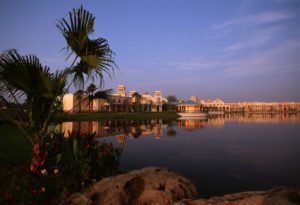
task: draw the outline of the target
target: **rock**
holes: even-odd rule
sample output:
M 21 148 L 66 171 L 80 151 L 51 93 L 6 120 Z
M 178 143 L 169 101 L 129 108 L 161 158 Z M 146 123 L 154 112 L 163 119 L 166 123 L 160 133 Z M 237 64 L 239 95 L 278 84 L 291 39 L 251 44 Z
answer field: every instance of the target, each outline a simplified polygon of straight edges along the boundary
M 300 190 L 292 188 L 286 187 L 277 187 L 267 191 L 245 192 L 225 195 L 220 197 L 213 197 L 209 199 L 199 199 L 197 200 L 185 199 L 173 204 L 174 205 L 231 205 L 300 205 Z
M 170 171 L 166 168 L 148 167 L 139 170 L 135 170 L 125 174 L 106 178 L 98 182 L 82 193 L 77 193 L 70 196 L 64 204 L 89 205 L 93 204 L 100 205 L 163 205 L 172 204 L 183 199 L 195 199 L 197 196 L 197 190 L 191 181 L 175 173 Z
M 69 197 L 63 204 L 84 205 L 169 205 L 296 205 L 300 204 L 300 190 L 298 189 L 286 187 L 280 187 L 274 188 L 268 191 L 258 191 L 230 194 L 218 197 L 214 197 L 207 199 L 195 199 L 197 196 L 197 192 L 196 188 L 191 181 L 165 168 L 150 167 L 132 171 L 126 174 L 105 178 L 98 182 L 82 193 L 76 193 Z

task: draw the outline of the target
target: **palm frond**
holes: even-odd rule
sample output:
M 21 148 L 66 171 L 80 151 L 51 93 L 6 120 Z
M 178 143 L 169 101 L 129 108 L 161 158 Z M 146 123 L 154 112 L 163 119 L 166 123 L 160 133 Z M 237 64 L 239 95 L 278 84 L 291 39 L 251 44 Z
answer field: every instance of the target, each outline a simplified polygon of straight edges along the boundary
M 26 94 L 28 98 L 28 96 L 40 95 L 46 97 L 51 95 L 51 85 L 49 67 L 43 67 L 38 59 L 35 55 L 31 55 L 21 56 L 16 49 L 12 49 L 4 52 L 0 55 L 0 80 L 1 78 L 0 90 L 8 94 L 17 94 L 21 95 Z
M 68 17 L 60 19 L 57 25 L 57 27 L 61 32 L 66 40 L 67 44 L 66 50 L 67 52 L 67 59 L 74 55 L 74 64 L 76 61 L 76 64 L 74 67 L 72 63 L 71 73 L 73 74 L 73 81 L 77 87 L 84 88 L 84 81 L 99 79 L 101 88 L 103 86 L 104 78 L 104 74 L 107 74 L 111 79 L 111 73 L 114 73 L 114 69 L 117 67 L 114 61 L 114 53 L 110 48 L 108 43 L 106 39 L 102 38 L 90 39 L 89 36 L 94 30 L 94 23 L 95 17 L 81 6 L 80 8 L 74 9 L 69 13 Z M 77 57 L 79 60 L 77 61 Z
M 109 97 L 110 96 L 111 96 L 113 89 L 106 89 L 108 90 L 103 90 L 99 91 L 94 94 L 94 98 L 103 99 L 108 99 Z

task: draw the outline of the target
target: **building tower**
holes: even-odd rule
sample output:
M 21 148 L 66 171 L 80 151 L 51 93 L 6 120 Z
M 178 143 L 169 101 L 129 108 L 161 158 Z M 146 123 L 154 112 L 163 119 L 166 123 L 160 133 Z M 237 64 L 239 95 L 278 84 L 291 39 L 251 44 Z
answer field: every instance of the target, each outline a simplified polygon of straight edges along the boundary
M 126 97 L 126 89 L 124 85 L 120 84 L 121 85 L 118 85 L 116 93 L 113 95 L 117 96 Z

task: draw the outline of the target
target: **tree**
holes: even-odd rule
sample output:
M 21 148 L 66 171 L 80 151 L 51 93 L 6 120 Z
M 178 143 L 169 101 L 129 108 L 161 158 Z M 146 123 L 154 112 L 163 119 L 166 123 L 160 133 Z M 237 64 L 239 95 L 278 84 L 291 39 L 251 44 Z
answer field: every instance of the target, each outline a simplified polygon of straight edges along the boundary
M 81 108 L 83 96 L 84 93 L 83 90 L 80 89 L 76 91 L 75 94 L 76 98 L 78 101 L 78 112 L 80 113 L 81 112 Z
M 85 80 L 93 80 L 96 78 L 100 78 L 100 88 L 103 83 L 104 72 L 110 76 L 111 76 L 111 71 L 113 72 L 116 65 L 115 64 L 113 59 L 114 53 L 110 48 L 106 39 L 103 38 L 91 39 L 90 36 L 94 31 L 94 23 L 95 17 L 81 6 L 81 7 L 77 9 L 73 9 L 69 14 L 67 18 L 61 18 L 57 24 L 57 27 L 61 32 L 67 43 L 66 52 L 68 54 L 67 59 L 68 59 L 73 55 L 75 55 L 71 68 L 72 80 L 77 86 L 83 88 Z
M 178 102 L 178 100 L 176 96 L 175 95 L 171 95 L 166 97 L 168 101 L 167 104 L 167 111 L 176 111 L 177 109 L 177 107 L 174 103 Z
M 111 96 L 112 90 L 113 89 L 109 89 L 105 90 L 101 90 L 97 92 L 94 94 L 94 98 L 99 99 L 107 99 Z
M 166 97 L 169 103 L 170 102 L 178 102 L 178 100 L 176 96 L 175 95 L 171 95 Z
M 83 88 L 85 81 L 89 80 L 100 79 L 100 85 L 102 85 L 104 80 L 103 76 L 104 72 L 110 76 L 116 66 L 113 58 L 114 54 L 110 48 L 106 40 L 102 38 L 92 39 L 89 37 L 94 30 L 94 23 L 95 17 L 81 6 L 80 8 L 71 10 L 67 18 L 62 18 L 58 21 L 57 26 L 67 43 L 66 51 L 67 59 L 74 57 L 73 62 L 69 67 L 54 73 L 50 72 L 50 68 L 46 66 L 42 66 L 37 56 L 33 55 L 20 55 L 17 50 L 11 49 L 3 52 L 0 56 L 0 94 L 12 98 L 15 102 L 20 103 L 18 100 L 23 95 L 26 99 L 26 109 L 27 123 L 21 123 L 27 126 L 21 128 L 21 124 L 17 124 L 26 134 L 34 146 L 31 168 L 43 164 L 46 153 L 41 150 L 43 143 L 43 138 L 48 130 L 51 119 L 56 111 L 57 100 L 61 100 L 58 96 L 63 96 L 73 84 L 78 87 Z
M 137 92 L 135 92 L 134 94 L 133 92 L 132 99 L 133 99 L 134 111 L 138 112 L 139 111 L 141 110 L 139 109 L 140 105 L 142 96 Z
M 96 85 L 92 83 L 87 87 L 87 91 L 89 95 L 94 95 L 94 93 L 97 89 Z
M 95 99 L 99 99 L 108 100 L 110 97 L 112 93 L 112 89 L 108 89 L 106 90 L 101 90 L 96 92 L 93 96 L 93 100 Z
M 94 96 L 93 96 L 95 91 L 96 91 L 97 88 L 96 88 L 95 84 L 92 83 L 87 87 L 88 99 L 87 98 L 89 105 L 89 109 L 90 113 L 92 111 L 93 103 Z

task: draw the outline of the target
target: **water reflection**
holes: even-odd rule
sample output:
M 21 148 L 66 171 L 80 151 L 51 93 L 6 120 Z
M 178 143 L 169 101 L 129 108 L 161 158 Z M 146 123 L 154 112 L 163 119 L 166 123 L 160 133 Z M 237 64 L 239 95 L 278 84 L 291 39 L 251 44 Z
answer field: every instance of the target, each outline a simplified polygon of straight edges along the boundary
M 116 120 L 96 121 L 92 121 L 70 122 L 64 122 L 60 125 L 61 127 L 61 131 L 64 132 L 66 137 L 73 132 L 78 132 L 82 134 L 91 132 L 96 134 L 96 136 L 101 137 L 116 136 L 119 142 L 122 142 L 126 135 L 130 138 L 137 138 L 143 135 L 148 135 L 152 136 L 157 139 L 161 138 L 163 134 L 163 128 L 167 127 L 166 123 L 159 119 L 156 120 Z
M 197 119 L 180 119 L 175 121 L 151 120 L 112 120 L 92 122 L 67 122 L 60 124 L 58 129 L 64 132 L 66 137 L 71 132 L 95 132 L 99 138 L 115 143 L 120 143 L 124 148 L 120 163 L 120 169 L 128 170 L 150 166 L 165 166 L 189 178 L 197 185 L 201 197 L 205 197 L 243 191 L 268 189 L 280 185 L 284 185 L 300 187 L 300 152 L 299 148 L 300 144 L 300 114 L 226 114 Z
M 126 135 L 130 138 L 137 138 L 142 135 L 147 136 L 152 136 L 156 139 L 162 138 L 163 134 L 163 129 L 167 129 L 166 135 L 174 137 L 177 133 L 174 127 L 191 131 L 205 128 L 207 126 L 216 127 L 220 127 L 224 126 L 226 122 L 251 123 L 268 123 L 291 122 L 295 122 L 300 121 L 300 114 L 285 114 L 230 114 L 210 116 L 207 118 L 181 118 L 174 122 L 165 122 L 161 119 L 149 120 L 116 120 L 94 121 L 67 122 L 63 122 L 58 129 L 65 133 L 66 138 L 70 133 L 77 132 L 82 134 L 87 133 L 96 133 L 96 136 L 103 137 L 116 136 L 118 142 L 124 142 Z

